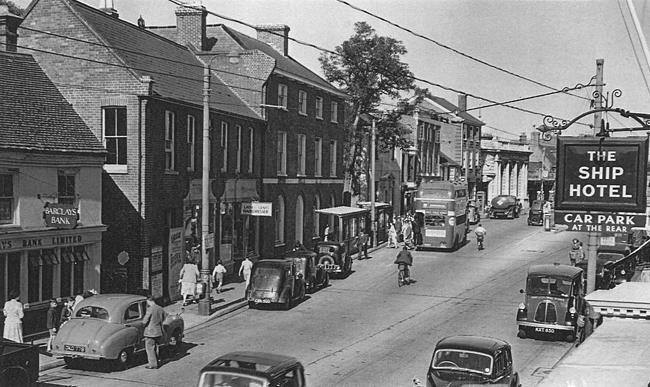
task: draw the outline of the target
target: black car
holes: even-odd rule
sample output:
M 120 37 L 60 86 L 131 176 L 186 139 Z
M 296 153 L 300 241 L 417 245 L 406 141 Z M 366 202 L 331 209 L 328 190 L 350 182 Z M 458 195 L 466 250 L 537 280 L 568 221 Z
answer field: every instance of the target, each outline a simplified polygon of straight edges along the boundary
M 531 205 L 529 210 L 528 219 L 527 221 L 528 225 L 535 225 L 539 226 L 543 225 L 543 209 L 544 201 L 540 200 L 534 200 Z
M 615 287 L 615 278 L 609 255 L 598 255 L 596 263 L 596 281 L 595 286 L 596 290 L 601 289 L 610 289 Z M 586 275 L 588 268 L 588 259 L 584 259 L 576 262 L 575 266 L 583 270 L 585 274 L 585 278 L 584 280 L 586 283 Z
M 618 284 L 631 281 L 631 280 L 635 273 L 637 261 L 636 257 L 628 257 L 631 252 L 631 248 L 626 244 L 617 244 L 614 246 L 599 246 L 597 250 L 597 255 L 599 260 L 602 259 L 611 262 L 610 266 L 614 273 L 614 282 Z
M 201 371 L 198 387 L 235 386 L 281 386 L 302 387 L 306 385 L 303 366 L 297 359 L 287 356 L 267 353 L 242 351 L 229 353 L 219 357 L 208 364 Z
M 32 345 L 24 343 L 19 343 L 6 339 L 0 338 L 0 386 L 13 386 L 18 387 L 34 385 L 39 377 L 39 347 L 36 345 Z
M 514 218 L 518 218 L 519 214 L 520 208 L 518 200 L 515 196 L 509 195 L 498 195 L 491 200 L 490 213 L 489 211 L 490 218 L 497 218 L 501 217 Z
M 318 255 L 318 264 L 323 265 L 324 269 L 332 276 L 345 276 L 351 273 L 352 267 L 352 260 L 351 251 L 346 247 L 346 243 L 334 241 L 323 241 L 316 244 L 315 251 Z
M 519 375 L 514 371 L 510 344 L 504 341 L 494 338 L 478 336 L 453 336 L 444 338 L 437 343 L 427 373 L 427 387 L 439 386 L 491 384 L 515 387 L 519 387 Z
M 285 254 L 284 258 L 293 260 L 294 263 L 299 274 L 302 274 L 307 292 L 311 293 L 317 290 L 328 286 L 329 282 L 329 274 L 325 269 L 324 265 L 318 263 L 318 255 L 316 252 L 304 249 L 297 250 L 294 250 Z
M 283 309 L 288 310 L 294 305 L 302 301 L 305 297 L 305 283 L 302 275 L 295 264 L 292 259 L 266 259 L 255 262 L 252 269 L 249 286 L 247 290 L 247 295 L 249 308 L 254 308 L 259 305 L 270 304 L 277 304 L 281 305 Z

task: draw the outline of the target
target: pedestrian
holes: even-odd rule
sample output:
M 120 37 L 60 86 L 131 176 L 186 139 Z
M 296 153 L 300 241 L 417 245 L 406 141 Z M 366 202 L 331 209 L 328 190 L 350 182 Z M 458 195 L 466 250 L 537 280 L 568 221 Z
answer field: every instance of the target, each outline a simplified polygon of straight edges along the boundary
M 242 262 L 239 271 L 239 275 L 243 277 L 246 283 L 246 292 L 248 289 L 248 285 L 249 287 L 251 273 L 253 264 L 249 257 L 245 257 L 245 258 Z
M 403 228 L 402 232 L 405 246 L 410 249 L 413 248 L 413 234 L 412 229 L 411 222 L 410 218 L 406 218 L 403 224 Z
M 398 242 L 402 242 L 403 241 L 402 228 L 402 217 L 400 216 L 399 216 L 396 218 L 395 225 L 396 234 L 398 239 Z
M 227 271 L 226 269 L 223 265 L 221 260 L 219 259 L 217 262 L 212 274 L 213 279 L 214 280 L 212 281 L 217 283 L 216 290 L 217 294 L 221 293 L 223 281 L 224 276 Z
M 391 223 L 393 222 L 389 223 L 389 234 L 388 247 L 397 248 L 398 248 L 397 232 L 395 227 L 393 223 Z
M 163 324 L 166 318 L 166 311 L 156 303 L 152 296 L 147 297 L 147 311 L 143 320 L 144 330 L 145 346 L 148 362 L 145 368 L 150 369 L 156 369 L 159 367 L 158 354 L 159 345 L 161 344 L 164 332 Z
M 323 240 L 325 241 L 329 241 L 330 235 L 330 229 L 329 224 L 326 224 L 324 232 L 324 236 Z
M 369 238 L 367 233 L 363 230 L 360 233 L 359 238 L 359 242 L 358 240 L 360 250 L 359 253 L 359 260 L 364 259 L 368 259 L 368 240 Z M 363 252 L 363 256 L 362 258 L 362 254 Z
M 72 316 L 73 309 L 74 305 L 74 299 L 70 298 L 68 298 L 65 302 L 60 314 L 59 325 L 59 327 L 65 323 L 65 322 L 69 321 Z
M 578 239 L 573 239 L 571 248 L 569 252 L 570 265 L 575 266 L 576 262 L 581 260 L 584 259 L 584 251 L 582 250 L 581 243 Z
M 19 343 L 23 343 L 22 317 L 24 317 L 23 306 L 19 300 L 20 296 L 17 290 L 11 290 L 9 293 L 9 299 L 5 302 L 3 312 L 5 317 L 3 337 L 6 339 L 14 341 Z
M 577 326 L 577 337 L 578 343 L 575 345 L 577 346 L 583 342 L 585 338 L 585 330 L 586 320 L 583 314 L 582 313 L 578 315 L 576 324 Z
M 187 297 L 192 296 L 192 302 L 197 302 L 195 295 L 196 293 L 196 287 L 197 281 L 200 275 L 197 265 L 189 258 L 190 257 L 186 258 L 186 262 L 181 269 L 179 274 L 181 285 L 181 293 L 183 300 L 183 306 L 186 306 L 188 303 Z
M 56 335 L 58 329 L 59 317 L 56 312 L 56 309 L 58 305 L 56 299 L 51 299 L 50 302 L 46 317 L 46 325 L 50 335 L 47 344 L 47 352 L 51 352 L 52 348 L 52 343 Z
M 416 217 L 412 219 L 412 228 L 414 239 L 415 246 L 416 245 L 420 245 L 422 244 L 421 233 L 421 229 L 420 224 L 418 220 L 418 217 Z
M 296 240 L 294 244 L 294 249 L 293 247 L 292 251 L 298 251 L 305 250 L 305 248 L 299 240 Z

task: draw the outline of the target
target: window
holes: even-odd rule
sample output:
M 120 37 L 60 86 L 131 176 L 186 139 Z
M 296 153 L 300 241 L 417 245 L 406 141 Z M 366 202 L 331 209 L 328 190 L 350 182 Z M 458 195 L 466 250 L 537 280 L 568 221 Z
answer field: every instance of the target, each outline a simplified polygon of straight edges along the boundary
M 275 233 L 275 239 L 276 245 L 284 243 L 284 217 L 285 215 L 284 200 L 282 196 L 278 196 L 276 202 L 277 205 L 274 206 Z
M 241 172 L 241 168 L 242 144 L 242 127 L 239 125 L 236 126 L 237 131 L 237 135 L 236 162 L 236 173 L 240 173 Z
M 13 224 L 14 220 L 14 202 L 13 175 L 11 174 L 2 173 L 0 176 L 0 224 Z
M 298 134 L 297 138 L 298 145 L 297 154 L 298 158 L 297 173 L 299 175 L 305 175 L 306 163 L 306 136 L 303 134 Z
M 277 153 L 276 157 L 277 159 L 277 173 L 280 175 L 286 175 L 286 154 L 287 136 L 286 132 L 277 132 Z
M 323 99 L 320 97 L 316 97 L 315 108 L 315 115 L 317 119 L 322 119 L 323 117 Z
M 106 164 L 123 165 L 127 165 L 127 124 L 126 113 L 127 111 L 125 107 L 102 107 L 104 143 L 107 150 Z
M 165 111 L 165 171 L 175 171 L 175 148 L 174 144 L 175 126 L 175 113 L 170 111 Z
M 315 163 L 314 170 L 314 175 L 317 176 L 321 176 L 322 174 L 322 139 L 320 138 L 315 138 L 314 141 L 314 159 Z
M 253 166 L 254 158 L 254 132 L 253 128 L 249 128 L 248 130 L 249 134 L 249 139 L 248 160 L 248 172 L 252 174 L 254 170 Z
M 279 84 L 278 87 L 278 106 L 281 106 L 285 109 L 287 109 L 288 94 L 288 90 L 287 86 L 283 84 Z
M 303 115 L 307 115 L 307 93 L 304 91 L 300 90 L 298 94 L 298 100 L 299 114 Z
M 296 200 L 295 211 L 295 234 L 294 232 L 295 240 L 302 242 L 304 241 L 303 237 L 304 233 L 304 202 L 303 198 L 300 194 Z
M 313 238 L 318 238 L 320 234 L 320 214 L 316 211 L 321 208 L 320 207 L 320 198 L 318 194 L 317 193 L 314 197 L 313 206 L 313 225 L 312 230 Z
M 228 123 L 222 121 L 221 126 L 221 141 L 222 163 L 221 172 L 227 172 L 228 154 Z
M 139 303 L 134 303 L 129 306 L 125 312 L 124 319 L 126 321 L 132 320 L 135 319 L 139 319 L 141 316 L 140 311 L 140 307 Z
M 336 173 L 337 146 L 337 142 L 335 140 L 331 140 L 333 141 L 330 141 L 330 176 L 336 176 L 337 171 Z
M 196 151 L 195 147 L 196 143 L 196 132 L 195 117 L 188 114 L 187 119 L 187 134 L 188 156 L 188 164 L 187 169 L 190 171 L 194 171 L 195 169 Z
M 58 203 L 63 204 L 74 205 L 76 197 L 75 190 L 75 174 L 66 174 L 60 171 L 58 175 Z
M 331 101 L 331 122 L 336 123 L 338 123 L 338 103 L 333 101 L 332 103 Z

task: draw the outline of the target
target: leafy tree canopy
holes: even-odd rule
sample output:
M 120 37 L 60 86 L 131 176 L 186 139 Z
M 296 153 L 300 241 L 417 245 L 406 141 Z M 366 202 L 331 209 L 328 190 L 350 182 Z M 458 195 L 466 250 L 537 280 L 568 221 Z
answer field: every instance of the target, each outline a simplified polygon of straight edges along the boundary
M 9 12 L 15 15 L 22 16 L 24 15 L 25 10 L 15 5 L 12 1 L 6 0 L 0 0 L 0 5 L 7 5 L 8 7 Z
M 350 96 L 346 126 L 348 137 L 345 152 L 346 170 L 352 178 L 352 188 L 354 195 L 359 193 L 359 176 L 364 172 L 363 141 L 370 130 L 370 124 L 361 118 L 367 114 L 375 118 L 377 131 L 378 150 L 387 150 L 395 147 L 406 148 L 412 145 L 406 136 L 410 133 L 410 129 L 399 124 L 400 116 L 411 114 L 415 106 L 426 92 L 415 87 L 413 75 L 407 64 L 401 61 L 401 56 L 408 52 L 402 42 L 392 38 L 377 35 L 374 29 L 366 22 L 356 22 L 354 28 L 355 34 L 334 49 L 335 53 L 323 53 L 319 59 L 326 79 L 340 88 Z M 380 107 L 385 100 L 397 101 L 391 109 L 380 110 Z M 404 93 L 410 93 L 415 90 L 418 97 L 414 100 L 401 98 Z

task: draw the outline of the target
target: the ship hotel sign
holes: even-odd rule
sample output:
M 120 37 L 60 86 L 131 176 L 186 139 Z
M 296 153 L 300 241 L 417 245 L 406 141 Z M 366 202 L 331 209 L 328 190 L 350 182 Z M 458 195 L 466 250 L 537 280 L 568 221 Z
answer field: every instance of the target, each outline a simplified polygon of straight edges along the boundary
M 555 222 L 567 225 L 574 231 L 596 231 L 629 232 L 632 227 L 644 227 L 646 207 L 646 174 L 648 155 L 648 137 L 595 138 L 587 137 L 567 137 L 559 136 L 558 141 L 558 166 Z

